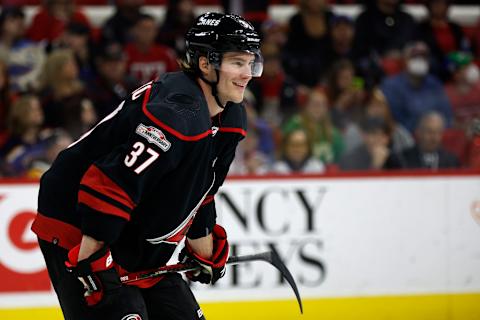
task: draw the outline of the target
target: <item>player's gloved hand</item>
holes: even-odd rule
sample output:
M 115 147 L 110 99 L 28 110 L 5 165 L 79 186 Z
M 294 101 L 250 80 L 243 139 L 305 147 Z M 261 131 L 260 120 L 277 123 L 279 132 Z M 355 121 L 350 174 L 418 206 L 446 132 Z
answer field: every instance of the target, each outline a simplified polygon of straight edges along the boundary
M 68 271 L 72 272 L 84 286 L 85 290 L 84 298 L 88 306 L 93 307 L 98 307 L 111 303 L 118 292 L 121 286 L 121 282 L 118 274 L 114 266 L 110 250 L 105 247 L 96 252 L 86 259 L 78 261 L 78 257 L 80 245 L 78 245 L 69 251 L 68 259 L 65 263 Z
M 220 225 L 216 224 L 213 229 L 212 233 L 213 241 L 213 250 L 212 257 L 208 259 L 203 258 L 194 252 L 188 244 L 187 240 L 184 248 L 180 255 L 180 261 L 183 263 L 192 263 L 197 264 L 202 267 L 200 270 L 190 271 L 185 274 L 192 281 L 196 281 L 207 284 L 213 284 L 225 274 L 225 265 L 227 261 L 229 252 L 229 244 L 228 246 L 226 231 Z

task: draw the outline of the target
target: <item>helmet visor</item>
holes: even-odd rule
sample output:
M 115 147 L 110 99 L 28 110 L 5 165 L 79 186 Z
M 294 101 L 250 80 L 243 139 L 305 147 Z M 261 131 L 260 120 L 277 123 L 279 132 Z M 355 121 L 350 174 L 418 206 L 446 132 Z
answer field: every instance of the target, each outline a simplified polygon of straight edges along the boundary
M 231 51 L 222 53 L 221 63 L 219 59 L 215 61 L 211 61 L 216 69 L 229 72 L 240 73 L 240 74 L 252 77 L 261 77 L 263 70 L 263 58 L 259 50 L 250 51 L 249 49 L 244 51 Z

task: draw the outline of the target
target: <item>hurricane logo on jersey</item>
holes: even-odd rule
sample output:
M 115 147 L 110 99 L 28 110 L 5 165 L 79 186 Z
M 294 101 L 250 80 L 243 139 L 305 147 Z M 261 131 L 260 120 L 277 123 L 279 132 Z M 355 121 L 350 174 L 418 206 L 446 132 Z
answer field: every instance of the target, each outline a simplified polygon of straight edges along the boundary
M 142 317 L 138 314 L 130 314 L 125 316 L 120 320 L 142 320 Z
M 211 131 L 212 129 L 212 137 L 214 137 L 218 131 L 219 129 L 220 128 L 216 126 L 212 126 Z
M 139 124 L 136 129 L 136 133 L 145 138 L 146 138 L 149 143 L 153 143 L 159 147 L 165 152 L 169 150 L 171 146 L 171 144 L 161 130 L 155 127 L 151 126 L 147 126 L 143 124 Z

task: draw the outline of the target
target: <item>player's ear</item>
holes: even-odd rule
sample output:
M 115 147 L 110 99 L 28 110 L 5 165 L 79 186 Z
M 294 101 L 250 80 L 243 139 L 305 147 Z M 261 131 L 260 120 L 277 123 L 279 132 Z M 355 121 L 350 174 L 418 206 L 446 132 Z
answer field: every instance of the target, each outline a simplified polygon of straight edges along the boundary
M 209 73 L 209 64 L 208 59 L 204 56 L 200 56 L 198 65 L 200 70 L 204 75 L 208 75 Z

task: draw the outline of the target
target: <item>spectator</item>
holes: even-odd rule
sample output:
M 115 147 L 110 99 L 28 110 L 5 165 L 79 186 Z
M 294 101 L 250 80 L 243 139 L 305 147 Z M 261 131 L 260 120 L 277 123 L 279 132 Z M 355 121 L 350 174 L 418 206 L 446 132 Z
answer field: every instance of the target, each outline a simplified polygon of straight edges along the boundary
M 97 75 L 94 81 L 90 82 L 88 86 L 88 95 L 93 102 L 97 114 L 100 119 L 111 113 L 127 96 L 131 92 L 137 87 L 137 81 L 127 74 L 127 60 L 126 55 L 123 51 L 121 45 L 117 43 L 114 43 L 105 45 L 96 58 L 96 63 Z
M 430 111 L 422 115 L 418 122 L 415 132 L 416 140 L 416 145 L 399 153 L 391 155 L 384 166 L 389 169 L 413 169 L 428 168 L 434 170 L 445 168 L 459 168 L 459 162 L 456 156 L 444 150 L 442 146 L 442 138 L 445 128 L 445 122 L 442 114 L 436 111 Z
M 309 140 L 306 132 L 302 129 L 295 129 L 285 134 L 282 142 L 280 159 L 273 164 L 272 172 L 280 174 L 290 174 L 294 173 L 307 174 L 323 173 L 325 170 L 324 164 L 318 159 L 313 156 L 312 151 L 312 144 Z
M 78 75 L 78 68 L 73 53 L 70 49 L 61 49 L 51 52 L 47 59 L 42 76 L 42 95 L 46 121 L 46 125 L 53 128 L 60 127 L 64 129 L 75 139 L 77 138 L 95 124 L 96 120 L 95 110 L 92 103 L 87 97 L 86 91 Z
M 353 170 L 378 170 L 382 169 L 390 153 L 388 146 L 390 141 L 390 135 L 389 128 L 383 119 L 374 117 L 367 117 L 361 121 L 361 126 L 363 143 L 350 152 L 343 155 L 339 162 L 340 169 L 348 171 Z
M 478 67 L 473 62 L 473 58 L 470 54 L 462 52 L 453 52 L 448 55 L 449 63 L 452 73 L 452 81 L 446 85 L 445 90 L 451 104 L 453 112 L 455 127 L 465 130 L 470 126 L 471 122 L 474 118 L 480 118 L 480 75 Z
M 327 90 L 331 107 L 332 120 L 335 126 L 343 130 L 347 127 L 350 122 L 358 120 L 360 115 L 365 94 L 363 88 L 363 81 L 361 78 L 355 77 L 355 72 L 353 64 L 348 60 L 339 60 L 331 66 L 327 80 Z
M 382 119 L 387 125 L 391 136 L 390 139 L 390 150 L 394 153 L 400 152 L 414 145 L 414 139 L 410 132 L 394 120 L 387 101 L 381 90 L 377 88 L 374 88 L 371 93 L 366 105 L 365 114 L 368 117 L 374 117 Z
M 43 122 L 44 118 L 42 109 L 38 97 L 31 95 L 24 95 L 15 101 L 10 109 L 7 120 L 7 128 L 9 136 L 0 150 L 0 156 L 4 161 L 4 172 L 10 176 L 22 176 L 26 171 L 32 159 L 44 151 L 44 135 L 45 131 L 42 131 Z
M 280 50 L 277 44 L 273 42 L 264 42 L 262 45 L 262 53 L 264 61 L 264 65 L 262 77 L 253 79 L 248 85 L 254 94 L 257 101 L 256 106 L 257 113 L 269 123 L 272 125 L 277 126 L 296 111 L 297 101 L 296 89 L 297 85 L 295 81 L 284 72 L 281 63 Z
M 79 68 L 79 79 L 85 84 L 91 83 L 95 75 L 93 63 L 93 56 L 92 41 L 89 28 L 83 24 L 73 22 L 68 24 L 55 47 L 58 48 L 68 48 L 72 50 L 75 56 L 76 62 Z
M 169 0 L 167 6 L 167 12 L 164 21 L 159 30 L 157 38 L 158 42 L 169 47 L 174 49 L 178 57 L 185 57 L 185 39 L 184 37 L 187 31 L 194 21 L 196 16 L 194 11 L 195 7 L 194 1 L 190 0 Z
M 173 50 L 165 46 L 156 44 L 155 42 L 158 27 L 152 15 L 141 14 L 133 26 L 131 31 L 133 38 L 132 42 L 128 43 L 125 48 L 128 59 L 128 73 L 138 81 L 140 85 L 154 79 L 167 72 L 177 71 L 178 67 L 175 54 Z
M 387 99 L 389 105 L 393 116 L 395 120 L 411 132 L 415 130 L 415 125 L 422 114 L 428 111 L 435 110 L 441 113 L 446 120 L 448 126 L 450 126 L 452 121 L 452 110 L 442 84 L 435 76 L 429 74 L 428 49 L 422 42 L 417 42 L 405 47 L 404 58 L 406 70 L 397 75 L 386 78 L 381 85 L 381 89 Z
M 314 87 L 324 75 L 328 66 L 328 62 L 326 53 L 329 42 L 330 26 L 333 15 L 327 8 L 326 0 L 301 0 L 299 3 L 299 12 L 292 17 L 289 22 L 289 28 L 287 40 L 283 52 L 283 64 L 286 72 L 301 84 L 310 87 Z
M 120 43 L 123 45 L 129 42 L 132 38 L 129 32 L 141 14 L 141 8 L 145 0 L 115 0 L 115 12 L 113 16 L 108 19 L 102 27 L 101 34 L 102 43 L 112 43 L 110 42 Z
M 30 90 L 38 86 L 37 79 L 45 59 L 45 45 L 42 43 L 36 43 L 26 38 L 25 35 L 26 29 L 24 12 L 18 7 L 4 7 L 0 16 L 0 58 L 7 62 L 10 79 L 10 87 L 13 92 L 21 92 Z
M 302 111 L 292 116 L 286 123 L 283 128 L 284 135 L 296 129 L 304 129 L 307 133 L 308 137 L 312 144 L 313 155 L 327 165 L 335 163 L 339 160 L 344 148 L 344 144 L 342 136 L 340 132 L 333 124 L 330 118 L 328 102 L 327 96 L 324 90 L 318 88 L 311 91 L 308 97 L 307 102 Z
M 400 1 L 396 0 L 375 0 L 368 2 L 366 10 L 358 16 L 355 25 L 355 33 L 353 49 L 353 54 L 355 58 L 355 62 L 361 71 L 362 76 L 366 78 L 369 87 L 379 81 L 383 74 L 382 68 L 384 59 L 394 59 L 400 56 L 404 45 L 412 40 L 414 36 L 415 24 L 414 19 L 408 14 L 402 11 L 400 7 Z
M 287 26 L 285 23 L 281 23 L 272 19 L 267 19 L 269 20 L 264 21 L 260 28 L 263 38 L 262 44 L 267 43 L 272 43 L 276 45 L 282 49 L 287 41 Z
M 463 51 L 470 50 L 470 44 L 468 39 L 464 33 L 461 26 L 449 20 L 448 15 L 450 0 L 427 0 L 428 18 L 419 24 L 416 34 L 417 39 L 426 43 L 430 50 L 431 54 L 431 71 L 444 82 L 449 78 L 450 74 L 448 69 L 447 56 L 450 52 L 457 51 Z
M 43 0 L 44 4 L 34 16 L 31 24 L 27 32 L 27 35 L 31 40 L 36 41 L 46 40 L 49 42 L 53 42 L 59 38 L 64 31 L 65 27 L 71 22 L 82 23 L 91 29 L 91 25 L 86 15 L 80 10 L 75 7 L 74 0 Z
M 235 156 L 228 173 L 230 175 L 262 175 L 267 174 L 270 170 L 268 156 L 259 150 L 259 141 L 258 132 L 254 129 L 250 129 L 245 139 L 240 142 L 236 151 Z
M 276 132 L 277 127 L 273 127 L 266 121 L 261 117 L 259 117 L 255 107 L 256 103 L 256 99 L 250 90 L 246 89 L 244 95 L 244 104 L 247 116 L 247 122 L 249 126 L 249 130 L 254 129 L 257 135 L 258 141 L 258 150 L 262 152 L 266 156 L 269 163 L 272 163 L 275 156 L 275 141 L 274 137 L 276 134 L 280 134 L 279 130 Z
M 47 171 L 57 156 L 61 151 L 69 146 L 73 141 L 68 133 L 60 129 L 56 129 L 51 132 L 44 140 L 44 150 L 31 160 L 30 164 L 26 173 L 26 176 L 29 178 L 39 179 L 45 171 Z
M 349 60 L 353 60 L 353 41 L 355 33 L 354 24 L 350 17 L 341 15 L 334 17 L 331 22 L 331 42 L 327 49 L 327 60 L 332 64 L 339 60 L 347 59 Z

